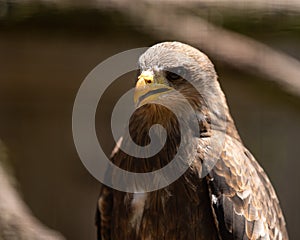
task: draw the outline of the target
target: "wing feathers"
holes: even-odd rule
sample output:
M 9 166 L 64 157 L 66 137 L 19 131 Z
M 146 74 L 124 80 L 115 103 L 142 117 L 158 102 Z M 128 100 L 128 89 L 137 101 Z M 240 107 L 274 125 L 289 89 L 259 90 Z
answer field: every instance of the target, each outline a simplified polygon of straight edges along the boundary
M 253 240 L 260 239 L 288 239 L 284 220 L 276 194 L 267 176 L 248 150 L 246 150 L 240 141 L 227 137 L 223 152 L 215 166 L 208 176 L 208 183 L 210 187 L 211 198 L 214 212 L 217 219 L 218 225 L 223 239 L 249 239 Z

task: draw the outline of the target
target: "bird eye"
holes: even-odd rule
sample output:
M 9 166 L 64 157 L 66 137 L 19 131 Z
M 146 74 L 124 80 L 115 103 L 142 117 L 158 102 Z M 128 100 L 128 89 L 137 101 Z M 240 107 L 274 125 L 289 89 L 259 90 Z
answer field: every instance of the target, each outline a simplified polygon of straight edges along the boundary
M 185 74 L 185 69 L 182 67 L 175 67 L 177 68 L 173 68 L 166 71 L 166 77 L 169 81 L 173 81 L 178 80 L 183 78 Z

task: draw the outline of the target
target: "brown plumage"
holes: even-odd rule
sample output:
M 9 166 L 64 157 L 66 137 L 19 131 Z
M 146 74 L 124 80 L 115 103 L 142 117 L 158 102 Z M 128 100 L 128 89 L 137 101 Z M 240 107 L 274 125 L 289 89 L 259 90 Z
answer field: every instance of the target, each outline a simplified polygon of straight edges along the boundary
M 141 72 L 146 71 L 153 75 L 153 79 L 146 76 L 139 78 L 137 85 L 137 102 L 139 106 L 131 118 L 130 125 L 131 138 L 138 144 L 143 146 L 150 143 L 148 132 L 150 127 L 156 123 L 161 124 L 167 131 L 168 138 L 162 150 L 154 156 L 147 159 L 140 159 L 129 156 L 117 148 L 113 152 L 111 160 L 114 164 L 126 170 L 134 172 L 146 172 L 155 170 L 164 166 L 172 160 L 180 143 L 180 131 L 176 117 L 171 111 L 160 105 L 147 103 L 144 90 L 141 94 L 138 89 L 151 89 L 152 85 L 158 84 L 173 88 L 183 94 L 196 112 L 199 123 L 200 132 L 194 132 L 194 138 L 189 141 L 197 142 L 197 154 L 195 159 L 190 159 L 192 163 L 186 172 L 177 180 L 167 187 L 153 192 L 145 193 L 128 193 L 115 190 L 103 185 L 101 189 L 96 216 L 96 224 L 98 228 L 98 239 L 105 240 L 140 240 L 162 239 L 169 240 L 249 239 L 253 240 L 260 239 L 288 239 L 284 218 L 275 192 L 266 174 L 251 154 L 244 146 L 239 136 L 229 112 L 225 98 L 219 86 L 214 68 L 210 61 L 204 54 L 188 45 L 176 42 L 164 42 L 156 45 L 147 50 L 139 59 L 139 65 Z M 185 106 L 176 92 L 170 91 L 153 94 L 152 99 L 169 101 L 173 107 L 183 111 L 183 116 L 188 120 L 190 114 L 185 112 Z M 215 143 L 212 137 L 220 131 L 220 126 L 226 123 L 221 152 L 215 147 Z M 207 166 L 213 166 L 203 178 L 202 174 Z M 178 53 L 186 55 L 188 59 L 178 59 Z M 123 136 L 122 144 L 126 144 L 129 136 Z M 209 148 L 211 158 L 204 157 Z M 176 75 L 176 69 L 185 70 Z M 192 82 L 187 82 L 183 76 L 187 76 Z M 115 181 L 113 173 L 107 175 Z M 221 109 L 225 111 L 225 116 L 220 115 Z M 198 92 L 192 85 L 197 86 Z M 217 161 L 213 162 L 214 157 Z

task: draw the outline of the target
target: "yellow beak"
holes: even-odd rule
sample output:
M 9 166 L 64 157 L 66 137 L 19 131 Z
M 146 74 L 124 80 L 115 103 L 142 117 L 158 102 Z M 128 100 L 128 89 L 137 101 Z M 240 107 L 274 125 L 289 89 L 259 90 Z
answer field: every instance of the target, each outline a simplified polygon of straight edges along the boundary
M 136 85 L 134 97 L 134 101 L 137 107 L 141 106 L 152 101 L 157 99 L 161 94 L 174 89 L 167 85 L 166 80 L 162 77 L 155 77 L 152 71 L 143 71 L 139 77 L 137 82 Z

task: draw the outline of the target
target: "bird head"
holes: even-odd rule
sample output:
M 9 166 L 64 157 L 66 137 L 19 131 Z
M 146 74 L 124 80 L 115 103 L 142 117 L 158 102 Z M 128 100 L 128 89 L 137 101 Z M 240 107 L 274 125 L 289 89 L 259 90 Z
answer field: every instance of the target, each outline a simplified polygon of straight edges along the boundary
M 224 95 L 217 80 L 217 76 L 213 64 L 205 54 L 190 46 L 179 42 L 164 42 L 155 45 L 148 49 L 139 59 L 139 73 L 137 79 L 135 90 L 134 101 L 137 107 L 141 107 L 150 103 L 156 103 L 164 105 L 166 103 L 174 109 L 178 109 L 185 114 L 187 100 L 192 107 L 200 122 L 206 118 L 216 117 L 224 120 L 224 111 L 227 116 L 227 106 Z M 160 115 L 165 119 L 168 119 L 164 113 Z M 151 115 L 151 107 L 146 113 Z M 157 107 L 152 110 L 157 112 Z

